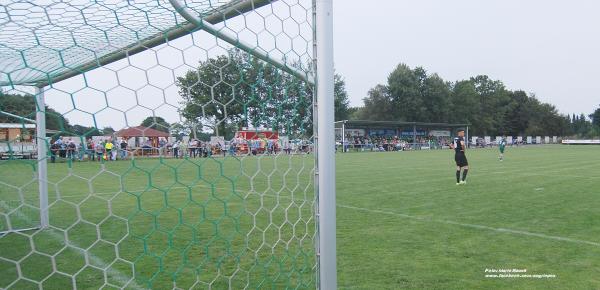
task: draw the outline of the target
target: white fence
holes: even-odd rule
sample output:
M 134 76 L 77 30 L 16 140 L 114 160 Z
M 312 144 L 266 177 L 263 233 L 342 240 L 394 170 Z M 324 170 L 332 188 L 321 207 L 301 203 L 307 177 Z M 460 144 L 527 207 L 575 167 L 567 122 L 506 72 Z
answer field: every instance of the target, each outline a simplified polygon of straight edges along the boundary
M 562 140 L 562 144 L 569 145 L 600 145 L 600 140 Z
M 0 143 L 0 159 L 16 158 L 17 159 L 23 158 L 30 159 L 35 157 L 37 148 L 36 144 L 31 142 L 12 142 L 6 143 L 2 142 L 4 143 Z

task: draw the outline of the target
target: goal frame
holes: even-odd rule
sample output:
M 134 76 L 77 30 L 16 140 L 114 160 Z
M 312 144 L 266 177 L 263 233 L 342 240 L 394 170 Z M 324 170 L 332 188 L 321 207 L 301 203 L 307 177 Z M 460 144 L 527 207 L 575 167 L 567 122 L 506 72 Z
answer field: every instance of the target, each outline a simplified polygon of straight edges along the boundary
M 334 91 L 333 0 L 312 0 L 313 26 L 313 64 L 316 69 L 316 75 L 308 75 L 276 59 L 269 57 L 268 53 L 240 41 L 237 37 L 218 30 L 212 25 L 244 12 L 259 8 L 277 0 L 248 0 L 238 2 L 215 15 L 209 15 L 203 19 L 189 12 L 179 0 L 169 0 L 174 9 L 190 23 L 165 34 L 158 35 L 109 55 L 78 67 L 65 73 L 47 78 L 44 82 L 25 84 L 35 89 L 36 110 L 35 115 L 37 151 L 37 179 L 39 194 L 40 224 L 35 229 L 44 229 L 49 227 L 48 185 L 48 172 L 47 161 L 49 141 L 46 137 L 45 87 L 57 82 L 76 76 L 165 43 L 165 42 L 188 34 L 195 29 L 201 29 L 255 56 L 296 77 L 315 85 L 316 91 L 313 101 L 314 135 L 316 162 L 314 175 L 316 199 L 316 230 L 315 241 L 317 264 L 317 289 L 337 289 L 336 240 L 335 145 L 334 110 Z M 10 229 L 3 234 L 32 229 Z

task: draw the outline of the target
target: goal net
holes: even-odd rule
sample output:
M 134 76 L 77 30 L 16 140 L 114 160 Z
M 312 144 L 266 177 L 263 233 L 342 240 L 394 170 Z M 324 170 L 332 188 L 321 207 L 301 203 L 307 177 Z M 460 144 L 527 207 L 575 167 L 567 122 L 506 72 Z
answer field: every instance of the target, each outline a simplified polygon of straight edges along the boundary
M 310 0 L 101 1 L 5 1 L 0 5 L 0 251 L 0 289 L 90 289 L 302 289 L 319 287 L 319 207 L 317 169 L 315 2 Z

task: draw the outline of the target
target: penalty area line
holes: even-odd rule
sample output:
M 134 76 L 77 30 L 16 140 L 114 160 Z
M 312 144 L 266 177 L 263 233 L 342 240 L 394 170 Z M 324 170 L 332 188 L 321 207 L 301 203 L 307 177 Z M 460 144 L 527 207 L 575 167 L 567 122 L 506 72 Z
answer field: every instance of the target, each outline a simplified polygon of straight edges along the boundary
M 549 235 L 539 233 L 535 233 L 526 231 L 503 228 L 498 228 L 482 225 L 464 223 L 447 220 L 441 220 L 415 216 L 387 211 L 380 210 L 376 210 L 365 208 L 339 204 L 336 206 L 343 208 L 366 212 L 375 213 L 399 217 L 421 221 L 452 225 L 475 229 L 491 231 L 501 233 L 507 233 L 511 234 L 535 237 L 550 240 L 565 242 L 588 245 L 600 247 L 600 243 L 589 241 Z

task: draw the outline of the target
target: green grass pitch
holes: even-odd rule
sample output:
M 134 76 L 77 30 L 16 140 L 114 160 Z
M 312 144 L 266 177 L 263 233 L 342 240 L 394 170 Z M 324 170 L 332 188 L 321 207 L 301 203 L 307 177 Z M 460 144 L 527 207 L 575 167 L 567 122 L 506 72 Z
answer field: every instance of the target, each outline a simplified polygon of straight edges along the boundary
M 600 147 L 533 146 L 507 149 L 504 162 L 499 162 L 495 149 L 479 149 L 466 152 L 471 166 L 467 185 L 455 186 L 452 150 L 433 151 L 337 154 L 338 277 L 340 289 L 600 289 L 600 170 Z M 70 168 L 64 163 L 49 165 L 51 224 L 57 229 L 40 232 L 32 236 L 14 234 L 0 238 L 0 257 L 21 261 L 23 279 L 12 285 L 16 289 L 38 289 L 34 281 L 44 280 L 47 289 L 67 289 L 74 284 L 83 289 L 94 289 L 107 283 L 120 288 L 135 273 L 136 278 L 128 287 L 172 288 L 175 280 L 180 287 L 251 289 L 315 288 L 314 230 L 315 226 L 311 176 L 312 156 L 285 157 L 200 159 L 190 161 L 154 160 L 107 163 L 104 168 L 97 163 L 77 162 Z M 0 212 L 6 213 L 16 205 L 20 189 L 26 196 L 25 204 L 37 202 L 31 164 L 23 161 L 5 161 L 0 164 L 0 198 L 3 202 Z M 528 274 L 551 274 L 556 278 L 486 278 L 485 269 L 526 269 Z M 0 288 L 4 288 L 18 276 L 14 264 L 0 258 Z M 36 221 L 36 211 L 23 207 L 10 220 L 25 228 Z M 88 249 L 87 255 L 78 248 Z
M 9 286 L 15 289 L 37 289 L 40 281 L 45 289 L 69 289 L 73 285 L 80 289 L 111 289 L 125 286 L 129 289 L 169 289 L 176 287 L 183 289 L 251 289 L 314 288 L 316 276 L 314 190 L 312 183 L 314 160 L 312 155 L 255 158 L 256 157 L 177 160 L 144 159 L 101 163 L 83 162 L 49 164 L 50 230 L 12 234 L 0 239 L 0 260 L 0 289 Z M 37 183 L 32 181 L 32 164 L 25 161 L 9 161 L 1 164 L 1 183 L 11 185 L 0 188 L 0 210 L 9 216 L 13 226 L 24 228 L 33 226 L 40 215 L 28 204 L 37 204 Z M 22 280 L 19 276 L 14 261 L 20 262 Z M 24 202 L 19 203 L 19 191 L 25 195 Z M 0 226 L 7 228 L 5 218 Z
M 522 148 L 507 148 L 504 162 L 499 162 L 497 149 L 479 149 L 466 152 L 471 166 L 467 186 L 455 186 L 453 151 L 411 152 L 362 154 L 348 154 L 338 159 L 338 240 L 339 282 L 342 289 L 600 289 L 600 147 L 535 146 Z M 527 269 L 527 274 L 554 274 L 557 278 L 484 278 L 484 269 Z

